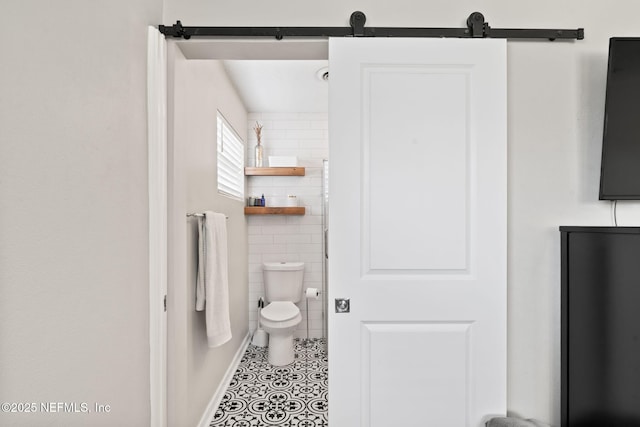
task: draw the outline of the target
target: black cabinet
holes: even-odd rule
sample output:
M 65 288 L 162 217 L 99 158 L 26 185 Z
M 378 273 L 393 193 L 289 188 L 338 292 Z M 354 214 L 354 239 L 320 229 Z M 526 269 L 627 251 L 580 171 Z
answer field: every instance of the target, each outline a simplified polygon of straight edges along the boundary
M 628 427 L 640 426 L 640 227 L 560 227 L 562 247 L 562 299 L 561 308 L 562 330 L 562 403 L 562 427 L 585 427 L 589 426 Z

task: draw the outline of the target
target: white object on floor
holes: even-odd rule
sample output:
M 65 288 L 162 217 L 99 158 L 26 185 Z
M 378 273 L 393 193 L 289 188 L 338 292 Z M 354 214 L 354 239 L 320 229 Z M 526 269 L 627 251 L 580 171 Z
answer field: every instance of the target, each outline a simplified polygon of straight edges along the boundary
M 300 262 L 290 263 L 284 262 L 280 263 L 263 263 L 263 272 L 266 300 L 269 304 L 261 310 L 259 318 L 263 328 L 269 335 L 268 362 L 275 366 L 288 365 L 294 361 L 293 333 L 300 323 L 302 318 L 299 308 L 294 304 L 302 300 L 302 288 L 304 269 L 304 263 Z
M 260 320 L 260 314 L 263 308 L 263 303 L 264 303 L 261 297 L 259 301 L 258 312 L 258 325 L 256 330 L 253 335 L 251 343 L 255 346 L 260 347 L 266 347 L 268 344 L 268 339 L 269 337 L 266 331 L 262 328 Z
M 268 360 L 271 365 L 278 366 L 283 366 L 293 363 L 294 358 L 293 335 L 302 318 L 299 308 L 290 301 L 276 301 L 271 303 L 261 311 L 261 320 L 264 329 L 269 335 Z
M 255 346 L 260 347 L 264 347 L 268 346 L 269 341 L 269 337 L 268 333 L 262 328 L 260 327 L 254 332 L 253 336 L 252 341 L 251 343 Z
M 230 325 L 228 285 L 228 264 L 227 241 L 226 218 L 224 214 L 206 211 L 203 217 L 198 217 L 199 237 L 199 243 L 198 270 L 196 292 L 196 311 L 205 311 L 207 337 L 209 347 L 217 347 L 229 341 L 232 337 Z

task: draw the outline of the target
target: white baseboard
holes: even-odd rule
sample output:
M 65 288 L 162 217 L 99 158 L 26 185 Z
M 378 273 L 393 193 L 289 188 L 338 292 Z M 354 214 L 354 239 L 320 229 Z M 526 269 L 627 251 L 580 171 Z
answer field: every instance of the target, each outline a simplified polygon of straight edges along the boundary
M 248 332 L 236 353 L 212 398 L 207 406 L 199 423 L 198 422 L 198 427 L 209 427 L 212 419 L 223 397 L 234 374 L 237 369 L 246 350 L 251 340 L 251 333 Z

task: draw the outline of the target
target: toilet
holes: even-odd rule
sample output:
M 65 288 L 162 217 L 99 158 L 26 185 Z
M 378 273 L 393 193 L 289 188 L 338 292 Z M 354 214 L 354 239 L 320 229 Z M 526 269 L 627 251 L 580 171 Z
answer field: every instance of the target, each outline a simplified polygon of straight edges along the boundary
M 294 361 L 293 335 L 302 318 L 299 308 L 295 304 L 302 299 L 304 263 L 300 262 L 288 262 L 272 263 L 264 262 L 263 267 L 263 274 L 265 294 L 267 305 L 260 311 L 260 322 L 263 328 L 269 335 L 268 360 L 271 365 L 278 366 L 288 365 Z

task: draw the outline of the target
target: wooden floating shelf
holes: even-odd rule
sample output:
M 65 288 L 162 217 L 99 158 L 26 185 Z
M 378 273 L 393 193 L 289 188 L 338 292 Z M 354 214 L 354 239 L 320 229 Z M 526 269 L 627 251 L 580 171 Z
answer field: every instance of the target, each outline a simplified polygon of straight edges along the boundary
M 245 167 L 245 175 L 248 176 L 305 176 L 305 167 Z
M 256 207 L 250 206 L 244 208 L 245 215 L 305 215 L 305 207 Z

